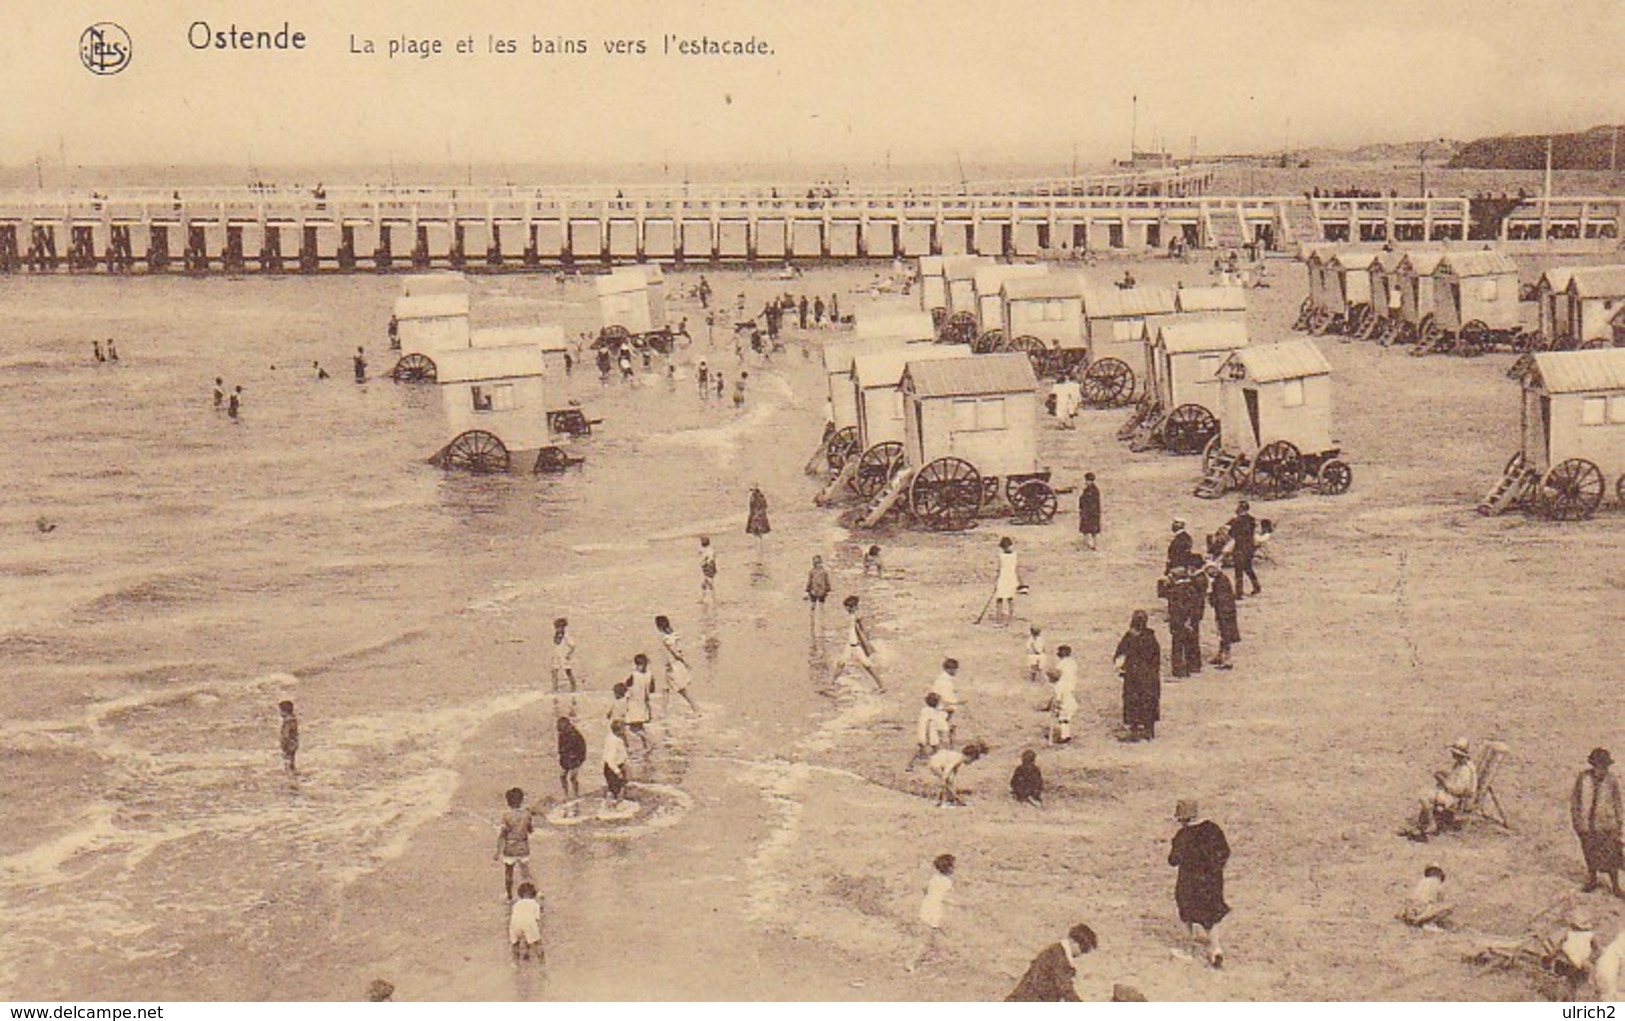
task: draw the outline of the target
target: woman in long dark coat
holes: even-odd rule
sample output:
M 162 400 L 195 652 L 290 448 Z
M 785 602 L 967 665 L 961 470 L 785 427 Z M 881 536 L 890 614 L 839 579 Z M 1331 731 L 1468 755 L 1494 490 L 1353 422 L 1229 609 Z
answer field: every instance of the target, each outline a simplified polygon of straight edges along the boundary
M 1201 926 L 1206 936 L 1208 961 L 1215 968 L 1222 967 L 1223 953 L 1216 936 L 1215 927 L 1231 911 L 1224 899 L 1224 869 L 1231 852 L 1222 829 L 1210 820 L 1198 821 L 1198 807 L 1195 801 L 1180 800 L 1177 804 L 1175 814 L 1182 828 L 1174 835 L 1168 862 L 1178 869 L 1175 894 L 1180 920 L 1189 926 L 1193 941 L 1196 927 Z
M 1124 741 L 1154 740 L 1156 723 L 1160 718 L 1160 680 L 1161 650 L 1155 635 L 1148 627 L 1148 615 L 1138 610 L 1132 615 L 1130 629 L 1121 639 L 1113 656 L 1123 681 L 1123 719 L 1128 731 Z
M 1094 474 L 1090 472 L 1085 474 L 1085 484 L 1080 494 L 1078 507 L 1079 515 L 1079 530 L 1092 550 L 1096 548 L 1097 537 L 1101 530 L 1101 500 Z
M 762 552 L 762 537 L 771 531 L 767 511 L 767 500 L 758 485 L 753 485 L 750 492 L 747 524 L 745 529 L 747 533 L 756 537 L 758 541 L 758 555 Z

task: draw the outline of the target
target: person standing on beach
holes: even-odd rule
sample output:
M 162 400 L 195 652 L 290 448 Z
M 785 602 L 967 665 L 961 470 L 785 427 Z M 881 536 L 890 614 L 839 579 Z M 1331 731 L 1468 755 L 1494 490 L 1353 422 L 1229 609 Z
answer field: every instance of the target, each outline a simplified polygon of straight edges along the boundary
M 1029 626 L 1029 632 L 1026 642 L 1026 662 L 1029 681 L 1036 683 L 1041 681 L 1044 676 L 1045 660 L 1045 649 L 1042 628 L 1035 623 Z
M 213 393 L 213 401 L 214 407 L 217 411 L 221 409 L 225 403 L 226 397 L 225 385 L 222 377 L 216 377 Z
M 1123 681 L 1122 697 L 1123 719 L 1126 730 L 1123 740 L 1129 741 L 1154 740 L 1155 725 L 1160 718 L 1161 650 L 1154 633 L 1148 628 L 1148 614 L 1141 609 L 1132 613 L 1130 629 L 1121 639 L 1114 654 L 1114 663 Z
M 1085 483 L 1079 495 L 1079 530 L 1090 550 L 1096 550 L 1098 536 L 1101 530 L 1101 498 L 1093 472 L 1086 472 Z
M 994 589 L 994 625 L 1007 627 L 1014 618 L 1014 603 L 1020 587 L 1017 555 L 1013 547 L 1013 539 L 1004 536 L 999 542 L 998 566 Z
M 768 506 L 767 501 L 758 484 L 752 484 L 749 496 L 746 532 L 757 539 L 758 560 L 763 552 L 763 537 L 771 531 L 768 515 Z
M 538 963 L 546 960 L 541 941 L 540 925 L 542 910 L 533 882 L 522 882 L 518 889 L 518 898 L 513 901 L 510 913 L 509 936 L 512 952 L 515 962 L 532 960 L 532 955 Z
M 709 537 L 701 535 L 699 539 L 700 551 L 701 593 L 701 605 L 715 607 L 716 598 L 715 589 L 715 580 L 717 573 L 717 565 L 715 551 L 711 546 Z
M 941 854 L 934 859 L 932 872 L 918 915 L 922 929 L 920 942 L 912 958 L 904 965 L 905 970 L 912 973 L 932 954 L 945 949 L 944 919 L 946 906 L 952 887 L 956 861 L 952 854 Z
M 1090 927 L 1079 923 L 1071 928 L 1064 939 L 1045 948 L 1032 962 L 1012 992 L 1004 999 L 1008 1002 L 1080 1002 L 1075 986 L 1078 958 L 1094 950 L 1098 944 L 1097 936 Z
M 1257 521 L 1251 516 L 1249 503 L 1245 500 L 1238 502 L 1236 514 L 1226 525 L 1231 538 L 1235 596 L 1237 603 L 1244 598 L 1243 583 L 1244 576 L 1252 582 L 1252 595 L 1260 595 L 1261 589 L 1253 565 L 1257 544 Z
M 297 776 L 296 759 L 299 746 L 299 724 L 293 701 L 284 700 L 279 703 L 280 723 L 279 743 L 285 771 L 290 776 Z
M 619 805 L 628 780 L 629 757 L 625 740 L 625 726 L 618 721 L 612 723 L 609 732 L 605 737 L 602 752 L 603 772 L 606 782 L 606 798 L 612 808 Z
M 661 615 L 655 618 L 655 625 L 661 642 L 666 652 L 667 660 L 665 671 L 666 685 L 662 714 L 669 714 L 669 701 L 673 692 L 681 696 L 695 714 L 699 714 L 699 707 L 687 691 L 692 674 L 682 651 L 680 635 L 674 630 L 667 616 Z
M 736 410 L 742 410 L 744 406 L 747 382 L 748 378 L 748 372 L 742 372 L 739 379 L 735 382 L 733 393 L 733 403 Z
M 839 312 L 839 303 L 838 294 L 832 293 L 829 306 L 829 318 L 832 325 L 838 324 L 840 319 Z
M 1231 647 L 1242 639 L 1239 632 L 1236 592 L 1231 580 L 1223 571 L 1218 560 L 1207 561 L 1204 568 L 1209 584 L 1208 600 L 1214 611 L 1215 621 L 1219 641 L 1217 653 L 1208 661 L 1217 668 L 1223 670 L 1231 670 Z
M 522 882 L 529 883 L 533 881 L 528 866 L 530 852 L 529 838 L 534 829 L 532 812 L 524 807 L 524 793 L 521 787 L 512 787 L 505 792 L 506 809 L 500 822 L 496 857 L 504 866 L 505 898 L 511 905 L 514 899 L 514 877 L 517 868 Z
M 806 585 L 806 596 L 810 605 L 810 628 L 814 638 L 818 635 L 825 602 L 831 590 L 829 575 L 823 565 L 822 556 L 814 556 Z
M 567 680 L 571 692 L 577 691 L 577 681 L 573 671 L 575 653 L 577 646 L 575 641 L 568 633 L 568 619 L 561 617 L 554 620 L 551 674 L 553 692 L 559 692 L 561 678 Z
M 366 382 L 367 362 L 364 355 L 364 348 L 359 345 L 353 358 L 354 379 L 357 384 Z
M 1056 650 L 1055 679 L 1052 692 L 1051 708 L 1054 715 L 1050 735 L 1051 744 L 1069 744 L 1072 740 L 1072 722 L 1077 710 L 1078 662 L 1072 657 L 1072 648 L 1068 645 L 1060 645 Z
M 101 341 L 93 340 L 93 348 L 94 360 L 99 363 L 103 363 L 107 360 L 100 342 Z
M 105 348 L 108 361 L 113 362 L 119 361 L 119 357 L 114 338 L 107 338 Z
M 1180 800 L 1176 806 L 1175 816 L 1181 827 L 1172 840 L 1168 863 L 1178 869 L 1175 896 L 1180 920 L 1186 924 L 1194 942 L 1198 926 L 1204 931 L 1208 964 L 1217 969 L 1222 967 L 1224 956 L 1214 928 L 1231 911 L 1224 899 L 1224 869 L 1231 851 L 1222 829 L 1213 822 L 1199 819 L 1198 805 L 1194 800 Z
M 652 720 L 652 696 L 654 682 L 648 658 L 644 653 L 635 654 L 633 670 L 624 682 L 627 692 L 626 729 L 639 737 L 643 751 L 647 752 L 651 746 L 644 726 Z
M 560 716 L 557 721 L 557 750 L 562 794 L 567 798 L 580 798 L 579 769 L 586 760 L 587 748 L 585 737 L 568 716 Z
M 697 370 L 697 380 L 698 388 L 702 401 L 709 398 L 710 370 L 705 360 L 700 360 Z
M 1583 892 L 1590 892 L 1599 888 L 1599 873 L 1608 876 L 1614 896 L 1624 898 L 1618 875 L 1622 865 L 1622 821 L 1625 817 L 1618 778 L 1609 773 L 1613 762 L 1608 749 L 1598 747 L 1587 756 L 1590 768 L 1579 773 L 1571 791 L 1570 808 L 1573 829 L 1580 841 L 1587 871 Z
M 242 388 L 240 385 L 235 387 L 228 399 L 227 410 L 228 417 L 234 421 L 238 419 L 241 405 L 241 398 Z
M 904 771 L 912 772 L 916 765 L 922 761 L 927 763 L 947 738 L 948 723 L 946 714 L 942 711 L 940 696 L 935 692 L 928 692 L 924 697 L 924 703 L 917 717 L 916 730 L 916 749 Z
M 814 298 L 813 309 L 813 321 L 815 327 L 822 327 L 824 315 L 825 306 L 821 295 Z
M 847 668 L 854 667 L 861 669 L 868 675 L 878 693 L 885 690 L 872 663 L 873 651 L 863 622 L 858 613 L 859 596 L 847 596 L 843 601 L 843 607 L 848 613 L 849 627 L 847 647 L 836 663 L 831 678 L 832 682 L 838 679 Z
M 799 328 L 804 331 L 808 329 L 809 315 L 809 304 L 805 295 L 801 295 L 797 308 Z

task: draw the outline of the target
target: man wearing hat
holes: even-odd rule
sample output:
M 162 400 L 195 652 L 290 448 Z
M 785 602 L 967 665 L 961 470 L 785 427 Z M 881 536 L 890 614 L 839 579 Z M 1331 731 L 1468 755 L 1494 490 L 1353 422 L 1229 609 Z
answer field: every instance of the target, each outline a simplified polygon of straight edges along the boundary
M 1222 968 L 1223 954 L 1215 932 L 1216 925 L 1231 911 L 1224 899 L 1224 869 L 1231 851 L 1222 829 L 1212 821 L 1200 819 L 1198 804 L 1194 800 L 1182 799 L 1176 803 L 1175 817 L 1182 826 L 1172 839 L 1168 865 L 1178 868 L 1175 895 L 1180 920 L 1187 924 L 1192 939 L 1196 939 L 1196 929 L 1200 926 L 1205 936 L 1207 960 L 1213 968 Z
M 1183 678 L 1201 671 L 1199 628 L 1202 597 L 1192 580 L 1190 571 L 1186 566 L 1177 565 L 1169 572 L 1166 588 L 1167 609 L 1170 634 L 1170 675 L 1175 678 Z
M 1186 522 L 1180 518 L 1175 518 L 1172 522 L 1171 528 L 1173 535 L 1167 550 L 1167 557 L 1165 565 L 1165 573 L 1170 573 L 1175 567 L 1184 567 L 1193 550 L 1193 539 L 1186 530 Z
M 1622 821 L 1625 817 L 1618 778 L 1609 772 L 1613 761 L 1608 749 L 1599 747 L 1592 750 L 1588 757 L 1590 768 L 1579 773 L 1572 790 L 1570 807 L 1572 824 L 1581 844 L 1587 870 L 1587 879 L 1582 891 L 1590 892 L 1599 888 L 1599 873 L 1607 876 L 1615 896 L 1625 899 L 1618 879 L 1622 863 Z
M 1250 504 L 1244 500 L 1238 502 L 1236 514 L 1225 526 L 1231 537 L 1235 595 L 1238 602 L 1244 597 L 1243 576 L 1251 581 L 1253 595 L 1257 595 L 1262 591 L 1252 565 L 1257 547 L 1257 521 L 1250 515 Z
M 1457 739 L 1448 749 L 1454 761 L 1448 770 L 1435 771 L 1435 788 L 1423 793 L 1415 832 L 1407 835 L 1415 841 L 1426 842 L 1430 827 L 1437 833 L 1439 816 L 1453 813 L 1462 800 L 1474 794 L 1477 788 L 1476 768 L 1471 759 L 1468 740 L 1464 737 Z

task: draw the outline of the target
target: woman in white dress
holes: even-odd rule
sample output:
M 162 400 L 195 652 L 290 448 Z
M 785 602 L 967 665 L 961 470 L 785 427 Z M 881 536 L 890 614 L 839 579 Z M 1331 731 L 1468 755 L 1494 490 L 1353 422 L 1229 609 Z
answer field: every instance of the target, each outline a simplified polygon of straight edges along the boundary
M 1000 540 L 1000 551 L 998 557 L 998 571 L 995 583 L 994 596 L 994 624 L 1000 624 L 1001 614 L 1003 626 L 1008 626 L 1014 615 L 1014 602 L 1019 590 L 1018 559 L 1013 547 L 1013 540 L 1007 536 Z

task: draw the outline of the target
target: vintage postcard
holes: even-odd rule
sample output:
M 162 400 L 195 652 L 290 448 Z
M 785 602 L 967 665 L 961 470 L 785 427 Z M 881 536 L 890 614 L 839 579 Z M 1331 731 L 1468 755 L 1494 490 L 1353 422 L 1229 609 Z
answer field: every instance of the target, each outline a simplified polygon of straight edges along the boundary
M 1625 10 L 1616 0 L 1327 4 L 1284 0 L 408 2 L 2 3 L 0 140 L 0 944 L 0 1001 L 27 1003 L 229 1001 L 1590 1001 L 1616 999 L 1625 935 L 1619 768 L 1625 652 L 1625 175 L 1620 172 Z

